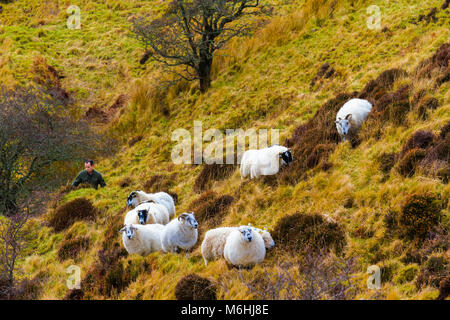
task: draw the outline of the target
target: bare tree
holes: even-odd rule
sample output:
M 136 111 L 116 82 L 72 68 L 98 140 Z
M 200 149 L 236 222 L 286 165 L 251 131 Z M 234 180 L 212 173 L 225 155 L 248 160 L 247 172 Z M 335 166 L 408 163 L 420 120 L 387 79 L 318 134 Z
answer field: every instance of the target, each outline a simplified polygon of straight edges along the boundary
M 18 89 L 9 92 L 1 87 L 0 92 L 0 214 L 5 213 L 14 214 L 18 208 L 18 201 L 25 198 L 38 186 L 47 186 L 51 175 L 57 171 L 53 170 L 53 164 L 71 163 L 82 160 L 88 155 L 98 152 L 100 145 L 100 138 L 92 133 L 86 123 L 73 120 L 68 111 L 62 107 L 59 103 L 38 89 L 34 88 Z
M 14 273 L 16 268 L 16 264 L 18 260 L 22 255 L 22 251 L 25 243 L 25 236 L 23 228 L 30 215 L 29 207 L 28 206 L 20 210 L 16 209 L 15 213 L 4 217 L 0 217 L 0 297 L 4 297 L 8 298 L 13 294 L 15 279 Z
M 168 67 L 181 78 L 191 81 L 199 79 L 200 89 L 203 93 L 210 87 L 211 79 L 210 75 L 214 52 L 219 49 L 233 37 L 245 35 L 253 28 L 254 24 L 248 19 L 243 19 L 244 16 L 254 15 L 263 12 L 264 6 L 260 5 L 260 0 L 173 0 L 163 16 L 148 22 L 146 18 L 140 17 L 133 21 L 133 31 L 139 40 L 145 44 L 146 53 L 141 60 L 142 64 L 150 57 Z

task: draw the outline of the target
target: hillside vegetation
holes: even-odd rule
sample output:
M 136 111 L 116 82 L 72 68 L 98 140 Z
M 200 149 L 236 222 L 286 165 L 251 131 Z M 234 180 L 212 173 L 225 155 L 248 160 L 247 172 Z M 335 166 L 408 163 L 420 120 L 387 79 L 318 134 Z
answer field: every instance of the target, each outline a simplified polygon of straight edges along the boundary
M 67 30 L 67 9 L 72 1 L 58 1 L 53 6 L 34 0 L 19 0 L 2 5 L 0 36 L 0 80 L 9 86 L 34 82 L 47 86 L 49 92 L 64 96 L 75 117 L 88 117 L 101 132 L 119 137 L 120 149 L 113 157 L 97 160 L 96 169 L 103 174 L 108 187 L 100 189 L 80 188 L 74 190 L 64 187 L 54 194 L 45 213 L 30 220 L 26 227 L 30 237 L 26 257 L 19 262 L 18 278 L 33 279 L 32 297 L 40 299 L 173 299 L 188 294 L 185 287 L 198 283 L 207 288 L 212 281 L 219 299 L 244 299 L 261 298 L 258 292 L 270 292 L 262 298 L 310 298 L 303 292 L 273 289 L 296 287 L 282 276 L 297 270 L 306 275 L 313 273 L 307 266 L 318 265 L 319 277 L 331 282 L 330 275 L 352 274 L 352 287 L 341 296 L 330 291 L 318 298 L 407 299 L 436 299 L 449 290 L 449 189 L 450 105 L 449 101 L 450 11 L 441 0 L 405 1 L 371 1 L 381 9 L 381 29 L 367 28 L 368 4 L 364 1 L 341 0 L 269 1 L 275 7 L 272 17 L 260 17 L 260 27 L 251 36 L 232 40 L 214 59 L 212 87 L 205 93 L 200 93 L 197 83 L 181 82 L 169 88 L 162 85 L 169 78 L 156 63 L 138 64 L 144 50 L 131 33 L 131 17 L 141 14 L 159 15 L 165 7 L 165 1 L 79 0 L 83 26 L 78 30 Z M 204 232 L 213 227 L 251 224 L 272 231 L 276 244 L 263 263 L 250 270 L 236 270 L 220 260 L 204 265 L 198 245 L 186 260 L 184 255 L 153 253 L 146 257 L 130 256 L 124 251 L 119 232 L 126 212 L 126 199 L 131 191 L 140 189 L 150 192 L 164 190 L 177 196 L 177 213 L 194 210 L 200 224 L 200 244 Z M 203 129 L 280 129 L 280 144 L 290 145 L 295 161 L 275 177 L 246 181 L 241 179 L 238 166 L 194 165 L 176 165 L 171 161 L 172 131 L 182 128 L 192 132 L 196 120 L 202 121 Z M 374 102 L 374 110 L 358 135 L 348 142 L 339 142 L 334 123 L 335 113 L 345 101 L 357 96 Z M 68 290 L 66 269 L 72 265 L 81 267 L 81 290 Z M 367 289 L 368 268 L 371 264 L 381 267 L 381 290 Z M 63 79 L 48 71 L 52 66 Z M 297 274 L 292 281 L 305 284 Z M 319 259 L 310 252 L 320 252 Z

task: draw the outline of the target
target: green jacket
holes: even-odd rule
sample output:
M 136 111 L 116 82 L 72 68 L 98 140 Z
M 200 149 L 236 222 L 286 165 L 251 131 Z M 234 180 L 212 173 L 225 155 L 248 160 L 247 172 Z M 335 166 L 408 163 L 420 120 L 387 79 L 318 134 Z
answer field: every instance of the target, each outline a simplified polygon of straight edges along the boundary
M 78 175 L 72 184 L 73 186 L 77 186 L 81 183 L 88 183 L 92 185 L 95 189 L 97 189 L 99 184 L 103 187 L 107 186 L 101 174 L 95 170 L 94 170 L 92 174 L 88 174 L 87 170 L 82 170 Z

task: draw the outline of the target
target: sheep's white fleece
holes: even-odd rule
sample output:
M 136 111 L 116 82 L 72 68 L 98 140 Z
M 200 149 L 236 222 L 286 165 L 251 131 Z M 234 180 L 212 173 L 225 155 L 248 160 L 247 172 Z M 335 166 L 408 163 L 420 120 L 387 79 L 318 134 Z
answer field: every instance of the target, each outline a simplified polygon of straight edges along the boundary
M 349 133 L 354 134 L 360 128 L 362 124 L 367 118 L 372 108 L 372 104 L 368 101 L 363 99 L 359 99 L 355 98 L 348 101 L 341 107 L 336 116 L 336 121 L 339 121 L 341 119 L 346 119 L 347 115 L 351 114 Z M 342 127 L 338 124 L 336 124 L 337 131 L 342 138 L 343 136 Z
M 176 212 L 174 199 L 167 193 L 165 192 L 150 193 L 146 193 L 143 191 L 133 191 L 136 193 L 136 197 L 131 201 L 131 205 L 136 208 L 140 204 L 146 201 L 153 201 L 156 203 L 162 204 L 166 207 L 169 214 L 169 218 L 171 219 L 176 216 Z
M 161 234 L 164 229 L 164 226 L 159 224 L 146 224 L 148 225 L 133 224 L 132 226 L 137 229 L 133 238 L 129 240 L 124 231 L 122 237 L 123 243 L 125 248 L 130 255 L 136 253 L 145 256 L 153 252 L 160 251 L 162 250 L 161 241 Z
M 273 175 L 278 173 L 281 164 L 280 154 L 289 150 L 283 146 L 275 145 L 270 147 L 257 150 L 253 149 L 251 150 L 247 150 L 243 155 L 240 166 L 241 177 L 245 179 L 249 174 L 251 179 L 258 177 L 262 175 Z
M 225 260 L 232 264 L 236 266 L 251 266 L 258 263 L 262 262 L 265 258 L 266 250 L 262 236 L 257 232 L 253 232 L 253 240 L 250 242 L 246 241 L 242 238 L 241 233 L 237 228 L 231 232 L 227 238 L 224 249 L 224 256 Z
M 224 249 L 226 240 L 228 236 L 233 230 L 236 230 L 240 227 L 220 227 L 222 228 L 211 229 L 206 232 L 204 239 L 201 246 L 201 252 L 206 266 L 208 261 L 214 260 L 223 257 Z M 273 239 L 268 231 L 259 229 L 257 229 L 260 233 L 264 241 L 265 248 L 269 249 L 273 247 L 274 243 Z
M 169 223 L 170 219 L 170 217 L 167 209 L 163 204 L 151 202 L 144 202 L 134 209 L 143 210 L 147 210 L 148 212 L 148 217 L 147 224 L 154 223 L 165 225 Z
M 168 223 L 165 227 L 162 233 L 161 239 L 162 249 L 165 252 L 172 252 L 176 253 L 178 250 L 178 248 L 188 250 L 194 246 L 197 241 L 198 235 L 198 230 L 190 227 L 186 224 L 177 218 L 175 218 Z
M 124 219 L 124 225 L 139 224 L 138 210 L 144 209 L 146 206 L 145 207 L 143 203 L 135 208 L 127 212 Z M 154 215 L 149 215 L 146 224 L 152 224 L 156 223 Z

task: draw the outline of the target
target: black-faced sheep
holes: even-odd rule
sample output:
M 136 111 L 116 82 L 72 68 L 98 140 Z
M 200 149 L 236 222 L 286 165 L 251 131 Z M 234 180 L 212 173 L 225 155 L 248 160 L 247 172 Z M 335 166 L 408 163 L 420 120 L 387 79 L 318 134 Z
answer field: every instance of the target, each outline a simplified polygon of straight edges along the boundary
M 273 175 L 279 173 L 280 164 L 285 165 L 289 165 L 293 160 L 291 150 L 283 146 L 275 145 L 270 147 L 257 150 L 247 150 L 243 155 L 240 166 L 241 177 L 244 178 L 250 175 L 250 179 L 264 175 Z
M 146 201 L 152 201 L 164 205 L 167 209 L 169 213 L 170 219 L 176 216 L 176 212 L 174 199 L 167 193 L 165 192 L 150 193 L 146 193 L 141 190 L 137 191 L 132 191 L 127 199 L 127 206 L 134 208 L 140 204 Z

